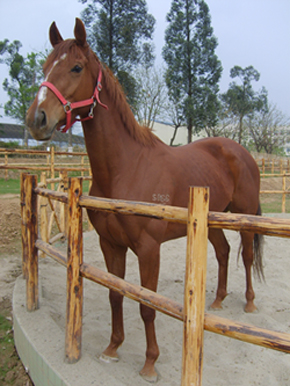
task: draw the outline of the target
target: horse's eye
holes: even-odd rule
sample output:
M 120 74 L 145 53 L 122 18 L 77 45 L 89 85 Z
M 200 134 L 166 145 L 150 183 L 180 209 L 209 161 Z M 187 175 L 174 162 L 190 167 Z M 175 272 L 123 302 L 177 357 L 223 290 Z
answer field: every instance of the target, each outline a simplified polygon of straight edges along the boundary
M 71 70 L 71 72 L 80 73 L 82 71 L 82 67 L 78 66 L 80 65 L 75 65 Z

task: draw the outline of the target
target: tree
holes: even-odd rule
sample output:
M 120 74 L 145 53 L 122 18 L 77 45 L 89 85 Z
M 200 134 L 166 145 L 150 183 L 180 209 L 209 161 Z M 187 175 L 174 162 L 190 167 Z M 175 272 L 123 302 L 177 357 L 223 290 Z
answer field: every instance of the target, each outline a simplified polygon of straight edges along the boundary
M 119 0 L 79 0 L 83 3 L 89 3 L 82 13 L 82 17 L 88 32 L 88 41 L 99 57 L 113 72 L 118 78 L 129 98 L 130 103 L 135 104 L 136 85 L 134 79 L 131 75 L 133 69 L 136 65 L 141 64 L 149 67 L 154 61 L 153 46 L 151 42 L 154 30 L 155 21 L 154 17 L 147 12 L 146 1 L 142 0 L 129 1 Z
M 229 87 L 228 91 L 221 96 L 222 100 L 227 106 L 228 112 L 238 119 L 238 136 L 237 141 L 241 144 L 243 139 L 244 131 L 244 117 L 252 118 L 256 112 L 267 112 L 267 90 L 263 87 L 260 92 L 255 92 L 252 86 L 252 81 L 257 81 L 261 78 L 259 73 L 252 65 L 243 69 L 239 66 L 234 66 L 230 71 L 231 78 L 239 78 L 241 82 L 240 86 L 237 82 L 232 82 Z
M 173 0 L 170 11 L 167 15 L 167 20 L 169 24 L 165 32 L 165 45 L 163 48 L 163 57 L 167 65 L 166 77 L 166 81 L 169 91 L 169 96 L 172 102 L 181 105 L 186 121 L 188 132 L 188 142 L 191 142 L 193 130 L 197 133 L 208 125 L 213 126 L 217 125 L 218 96 L 219 88 L 218 84 L 222 71 L 222 66 L 215 53 L 217 45 L 217 40 L 213 34 L 208 6 L 204 0 Z
M 9 73 L 10 79 L 5 78 L 3 84 L 3 88 L 7 93 L 9 97 L 8 101 L 4 106 L 5 115 L 12 117 L 24 125 L 27 111 L 35 97 L 42 79 L 42 67 L 41 65 L 43 60 L 39 54 L 33 53 L 29 53 L 25 58 L 18 52 L 22 46 L 18 40 L 11 43 L 6 39 L 6 40 L 0 42 L 0 63 L 6 64 L 9 68 Z M 28 131 L 25 126 L 24 133 L 24 143 L 27 147 L 28 139 Z
M 272 154 L 276 150 L 281 148 L 285 143 L 290 142 L 289 134 L 290 119 L 284 115 L 281 111 L 280 112 L 274 104 L 270 104 L 267 111 L 262 111 L 258 113 L 253 117 L 248 118 L 245 123 L 249 131 L 251 138 L 253 141 L 257 152 L 261 152 L 263 149 L 267 154 Z
M 163 110 L 164 110 L 167 99 L 166 85 L 164 81 L 163 72 L 161 69 L 153 68 L 139 67 L 136 72 L 135 76 L 137 87 L 136 101 L 136 105 L 134 109 L 134 112 L 136 115 L 139 123 L 144 125 L 152 129 L 156 118 L 161 116 Z

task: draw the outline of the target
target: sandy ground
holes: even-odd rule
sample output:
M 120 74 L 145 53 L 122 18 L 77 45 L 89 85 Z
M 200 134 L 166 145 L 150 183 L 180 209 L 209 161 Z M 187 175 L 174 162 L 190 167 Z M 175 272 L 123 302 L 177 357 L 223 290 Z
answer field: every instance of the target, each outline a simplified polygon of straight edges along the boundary
M 289 275 L 290 269 L 289 249 L 290 240 L 270 237 L 265 237 L 264 260 L 266 282 L 254 281 L 258 311 L 253 314 L 246 314 L 243 310 L 245 302 L 245 276 L 242 260 L 237 261 L 237 252 L 239 245 L 239 235 L 234 232 L 227 232 L 231 246 L 231 254 L 228 285 L 229 294 L 224 303 L 224 309 L 216 313 L 220 316 L 257 326 L 290 333 L 290 305 L 289 301 L 290 285 Z M 128 299 L 124 303 L 124 315 L 126 339 L 119 351 L 120 361 L 116 364 L 106 364 L 99 362 L 99 356 L 108 343 L 110 334 L 110 310 L 108 300 L 108 290 L 85 280 L 85 295 L 83 337 L 83 354 L 95 363 L 105 381 L 94 383 L 108 386 L 148 384 L 138 376 L 138 371 L 142 368 L 145 356 L 145 338 L 143 324 L 140 317 L 138 304 Z M 290 386 L 290 355 L 238 341 L 211 333 L 205 331 L 203 386 L 250 386 L 259 385 Z M 180 385 L 181 373 L 182 339 L 182 323 L 159 313 L 156 320 L 157 337 L 160 348 L 160 356 L 156 364 L 159 377 L 158 385 Z M 161 252 L 161 268 L 158 292 L 182 303 L 186 248 L 186 239 L 180 239 L 163 244 Z M 42 259 L 40 263 L 40 276 L 42 301 L 50 307 L 49 314 L 64 337 L 65 305 L 65 289 L 66 281 L 65 270 L 50 259 Z M 15 278 L 21 271 L 20 253 L 15 250 L 1 255 L 0 286 L 0 298 L 11 297 Z M 100 268 L 105 269 L 103 258 L 99 249 L 97 235 L 93 232 L 85 233 L 85 261 Z M 217 263 L 211 246 L 209 244 L 206 298 L 206 310 L 214 299 L 217 282 Z M 126 280 L 135 283 L 139 283 L 137 260 L 133 253 L 128 254 Z M 5 212 L 9 224 L 9 211 L 2 207 L 2 213 Z M 59 243 L 59 247 L 65 247 Z
M 83 358 L 95 364 L 88 378 L 88 384 L 113 386 L 120 385 L 147 385 L 137 374 L 143 365 L 145 349 L 145 340 L 143 324 L 140 318 L 138 304 L 128 299 L 124 302 L 124 313 L 126 337 L 125 342 L 119 350 L 120 360 L 117 364 L 104 364 L 97 359 L 107 345 L 110 334 L 110 311 L 108 301 L 108 290 L 91 282 L 85 281 L 85 297 L 83 331 Z M 289 303 L 290 283 L 289 278 L 290 262 L 288 256 L 290 240 L 274 238 L 266 238 L 264 259 L 265 265 L 266 283 L 254 282 L 258 312 L 247 315 L 243 310 L 245 302 L 244 295 L 245 288 L 243 263 L 236 260 L 239 236 L 236 232 L 226 232 L 232 244 L 232 258 L 230 263 L 229 286 L 229 294 L 224 303 L 224 309 L 217 312 L 220 316 L 266 328 L 290 333 L 290 307 Z M 290 355 L 238 341 L 211 333 L 205 331 L 203 386 L 239 386 L 260 385 L 285 386 L 290 384 Z M 182 323 L 158 313 L 156 324 L 160 353 L 156 366 L 159 376 L 158 386 L 180 385 L 181 375 L 182 341 Z M 40 268 L 42 303 L 44 307 L 49 307 L 49 315 L 58 330 L 64 337 L 65 319 L 65 292 L 66 274 L 64 268 L 50 259 L 41 260 Z M 183 299 L 183 286 L 186 246 L 184 238 L 166 243 L 162 247 L 162 257 L 160 279 L 158 292 L 182 303 Z M 100 268 L 106 269 L 98 245 L 98 238 L 94 232 L 85 233 L 85 261 Z M 209 246 L 206 299 L 207 310 L 214 297 L 217 279 L 217 265 L 211 246 Z M 136 257 L 130 252 L 128 256 L 126 280 L 138 284 L 138 269 Z M 85 373 L 85 361 L 82 359 L 82 365 Z M 83 385 L 82 381 L 75 384 Z

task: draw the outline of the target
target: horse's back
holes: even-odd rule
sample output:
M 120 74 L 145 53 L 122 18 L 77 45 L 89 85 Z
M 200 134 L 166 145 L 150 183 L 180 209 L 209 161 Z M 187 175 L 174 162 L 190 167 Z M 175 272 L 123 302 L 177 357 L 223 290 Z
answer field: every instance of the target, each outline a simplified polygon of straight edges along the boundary
M 180 164 L 184 164 L 184 177 L 188 185 L 197 186 L 209 186 L 210 190 L 210 210 L 219 211 L 224 211 L 232 202 L 232 210 L 244 213 L 255 213 L 259 199 L 260 179 L 259 170 L 255 161 L 249 152 L 243 147 L 234 141 L 230 139 L 219 137 L 212 137 L 199 140 L 187 145 L 175 149 L 180 159 Z M 252 203 L 246 204 L 245 200 Z

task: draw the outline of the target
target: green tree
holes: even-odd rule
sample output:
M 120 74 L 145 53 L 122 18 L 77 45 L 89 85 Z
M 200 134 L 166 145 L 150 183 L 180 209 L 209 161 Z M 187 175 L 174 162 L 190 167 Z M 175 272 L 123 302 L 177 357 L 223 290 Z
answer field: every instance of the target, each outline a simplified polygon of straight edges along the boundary
M 39 54 L 35 53 L 28 53 L 26 57 L 23 57 L 19 52 L 22 46 L 19 41 L 13 41 L 11 44 L 7 39 L 0 42 L 0 63 L 5 64 L 9 67 L 9 79 L 5 77 L 3 84 L 3 88 L 7 93 L 9 98 L 8 102 L 4 105 L 4 112 L 6 116 L 9 116 L 15 119 L 24 125 L 27 110 L 35 97 L 42 79 L 42 65 L 43 60 Z M 27 147 L 28 137 L 28 131 L 25 127 L 24 134 L 24 143 Z
M 215 53 L 217 45 L 217 40 L 213 34 L 209 9 L 205 1 L 201 0 L 172 0 L 170 12 L 167 15 L 167 20 L 169 24 L 165 32 L 165 45 L 163 48 L 163 57 L 167 65 L 166 77 L 166 81 L 169 91 L 169 97 L 174 104 L 182 105 L 184 115 L 185 115 L 188 132 L 188 142 L 191 142 L 193 131 L 197 133 L 208 125 L 213 126 L 217 125 L 218 96 L 219 88 L 218 84 L 222 71 L 222 66 Z
M 88 41 L 101 60 L 111 69 L 118 78 L 129 98 L 130 103 L 134 104 L 136 96 L 136 84 L 134 79 L 131 74 L 135 66 L 139 64 L 147 66 L 152 65 L 154 58 L 153 51 L 152 38 L 155 24 L 155 20 L 153 16 L 147 12 L 146 1 L 142 0 L 129 1 L 119 0 L 80 0 L 83 4 L 89 3 L 82 13 L 82 17 L 88 32 Z
M 245 130 L 244 121 L 245 117 L 252 118 L 256 112 L 267 111 L 267 107 L 268 103 L 267 98 L 267 90 L 263 87 L 260 92 L 255 92 L 252 86 L 252 81 L 259 81 L 260 75 L 258 71 L 253 66 L 249 66 L 245 68 L 241 68 L 240 66 L 234 66 L 230 71 L 231 78 L 239 77 L 241 84 L 234 82 L 231 83 L 227 92 L 220 96 L 227 107 L 228 113 L 234 116 L 238 119 L 238 142 L 242 143 Z

